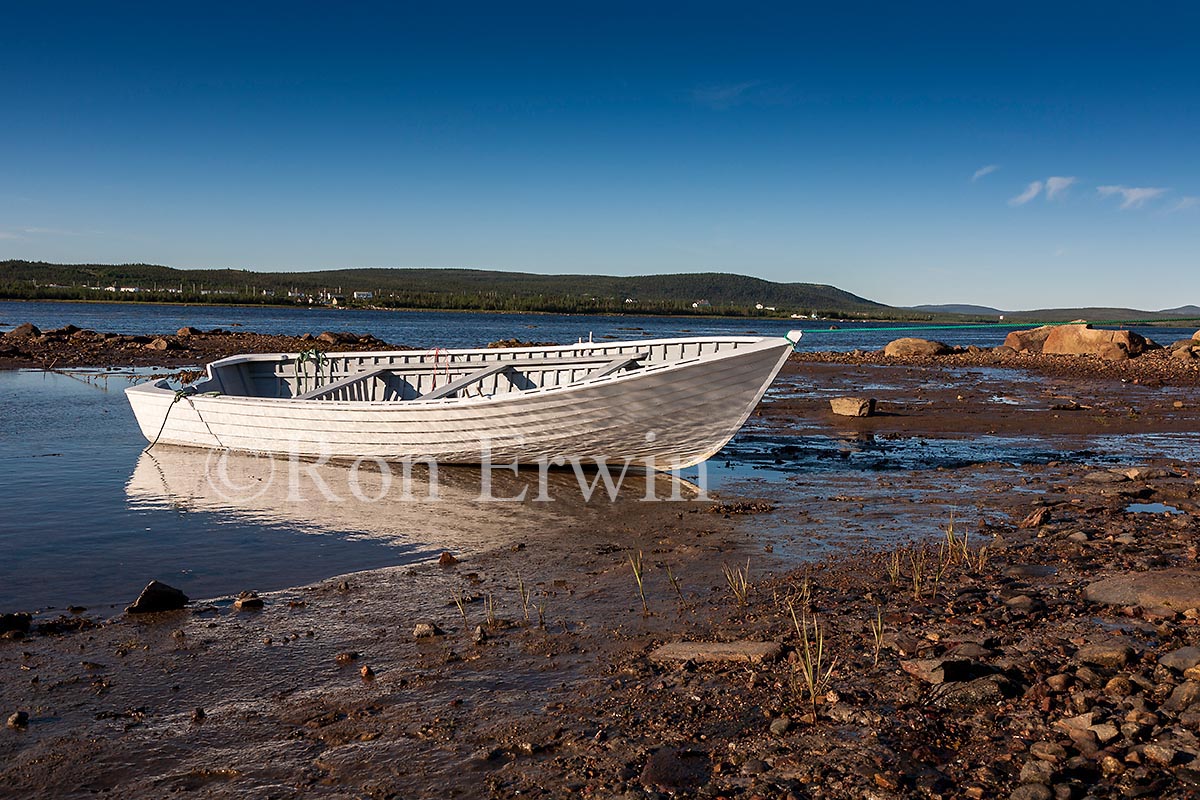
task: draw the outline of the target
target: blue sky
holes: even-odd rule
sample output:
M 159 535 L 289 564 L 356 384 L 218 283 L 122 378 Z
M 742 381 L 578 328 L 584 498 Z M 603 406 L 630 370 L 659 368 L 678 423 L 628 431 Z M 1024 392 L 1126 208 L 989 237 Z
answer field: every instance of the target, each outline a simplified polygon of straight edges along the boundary
M 829 4 L 686 3 L 431 4 L 352 3 L 138 4 L 6 3 L 0 68 L 0 257 L 286 270 L 383 265 L 619 274 L 725 270 L 777 280 L 827 282 L 884 303 L 973 302 L 1011 308 L 1105 304 L 1160 308 L 1200 302 L 1200 3 L 1067 3 Z

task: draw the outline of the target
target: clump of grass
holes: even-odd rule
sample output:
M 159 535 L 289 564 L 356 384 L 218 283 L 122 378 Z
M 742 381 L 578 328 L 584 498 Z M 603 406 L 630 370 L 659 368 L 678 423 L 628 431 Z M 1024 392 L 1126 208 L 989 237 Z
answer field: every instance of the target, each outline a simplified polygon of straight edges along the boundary
M 909 561 L 911 570 L 910 574 L 913 599 L 920 600 L 924 591 L 927 587 L 927 553 L 925 549 L 915 547 L 909 550 Z
M 643 566 L 643 553 L 639 550 L 635 558 L 631 553 L 629 556 L 629 562 L 631 566 L 639 595 L 642 605 L 644 618 L 650 615 L 647 599 L 645 592 Z
M 521 601 L 523 612 L 523 616 L 526 623 L 529 623 L 529 612 L 531 599 L 529 587 L 519 573 L 517 573 L 517 581 L 518 593 Z
M 728 586 L 738 606 L 743 608 L 747 605 L 750 589 L 749 575 L 750 571 L 750 562 L 748 558 L 745 568 L 731 566 L 723 563 L 723 572 Z
M 817 716 L 818 700 L 826 694 L 829 688 L 836 663 L 836 658 L 826 662 L 824 632 L 816 615 L 809 616 L 807 612 L 802 612 L 798 618 L 794 605 L 789 608 L 794 627 L 801 644 L 797 668 L 803 683 L 801 687 L 811 706 L 813 721 Z
M 896 586 L 899 584 L 902 572 L 902 552 L 900 547 L 890 552 L 886 565 L 889 581 L 892 586 Z
M 543 600 L 538 603 L 536 610 L 537 610 L 538 624 L 539 628 L 546 629 L 546 618 L 547 604 L 545 600 Z
M 872 636 L 873 656 L 873 665 L 877 667 L 883 644 L 884 631 L 883 610 L 881 606 L 877 606 L 874 619 L 869 621 L 869 625 Z
M 497 620 L 494 596 L 490 592 L 485 599 L 485 612 L 487 625 L 492 628 L 497 627 Z

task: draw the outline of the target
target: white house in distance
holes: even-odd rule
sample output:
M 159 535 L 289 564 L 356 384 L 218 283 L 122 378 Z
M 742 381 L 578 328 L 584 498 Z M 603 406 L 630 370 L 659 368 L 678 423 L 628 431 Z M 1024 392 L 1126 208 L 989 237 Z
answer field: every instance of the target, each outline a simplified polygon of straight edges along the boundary
M 374 295 L 372 291 L 354 291 L 353 294 L 353 299 L 358 300 L 368 300 L 373 299 Z
M 711 306 L 710 302 L 704 299 L 698 300 L 700 301 L 693 302 L 692 307 L 695 309 L 710 307 Z

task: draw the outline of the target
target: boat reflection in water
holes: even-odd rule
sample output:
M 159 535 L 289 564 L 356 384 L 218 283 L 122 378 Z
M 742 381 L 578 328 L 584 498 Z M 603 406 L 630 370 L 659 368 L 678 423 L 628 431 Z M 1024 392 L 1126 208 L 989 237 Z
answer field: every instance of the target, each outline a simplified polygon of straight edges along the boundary
M 131 506 L 213 513 L 235 521 L 287 527 L 298 532 L 368 539 L 408 550 L 426 550 L 431 557 L 444 550 L 470 552 L 539 539 L 560 539 L 574 529 L 586 531 L 625 508 L 651 500 L 659 501 L 704 499 L 699 487 L 670 474 L 622 473 L 618 466 L 608 473 L 570 469 L 518 471 L 498 465 L 488 468 L 374 462 L 316 462 L 244 453 L 160 445 L 141 455 L 125 490 Z

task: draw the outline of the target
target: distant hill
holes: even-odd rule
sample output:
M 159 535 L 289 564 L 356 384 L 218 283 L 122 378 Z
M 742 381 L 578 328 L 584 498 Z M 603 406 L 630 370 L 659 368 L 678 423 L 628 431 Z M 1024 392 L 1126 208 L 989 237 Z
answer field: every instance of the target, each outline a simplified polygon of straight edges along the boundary
M 982 315 L 993 316 L 1007 313 L 1008 312 L 985 306 L 965 304 L 943 304 L 939 305 L 921 305 L 908 307 L 913 310 L 925 312 L 949 314 Z
M 1019 323 L 1030 321 L 1043 321 L 1047 322 L 1083 319 L 1093 323 L 1116 322 L 1158 322 L 1188 319 L 1200 319 L 1200 310 L 1193 306 L 1186 306 L 1179 309 L 1160 311 L 1150 311 L 1119 307 L 1068 308 L 1005 312 L 1005 321 Z M 1190 313 L 1187 309 L 1195 309 L 1197 313 Z
M 1159 313 L 1166 315 L 1194 318 L 1200 318 L 1200 306 L 1194 305 L 1187 305 L 1176 308 L 1163 310 Z
M 7 296 L 59 296 L 89 292 L 85 287 L 138 287 L 137 295 L 118 298 L 126 300 L 158 298 L 206 303 L 217 293 L 228 301 L 273 298 L 286 299 L 289 290 L 311 296 L 322 292 L 349 297 L 355 292 L 371 292 L 371 305 L 398 307 L 565 311 L 697 312 L 752 311 L 761 303 L 764 312 L 817 314 L 827 316 L 896 316 L 898 310 L 828 285 L 807 283 L 777 283 L 753 277 L 719 273 L 670 274 L 624 277 L 569 274 L 552 275 L 467 269 L 400 269 L 384 268 L 342 269 L 306 272 L 258 272 L 230 269 L 181 270 L 159 265 L 137 264 L 110 265 L 94 264 L 64 265 L 22 261 L 0 261 L 0 290 Z

